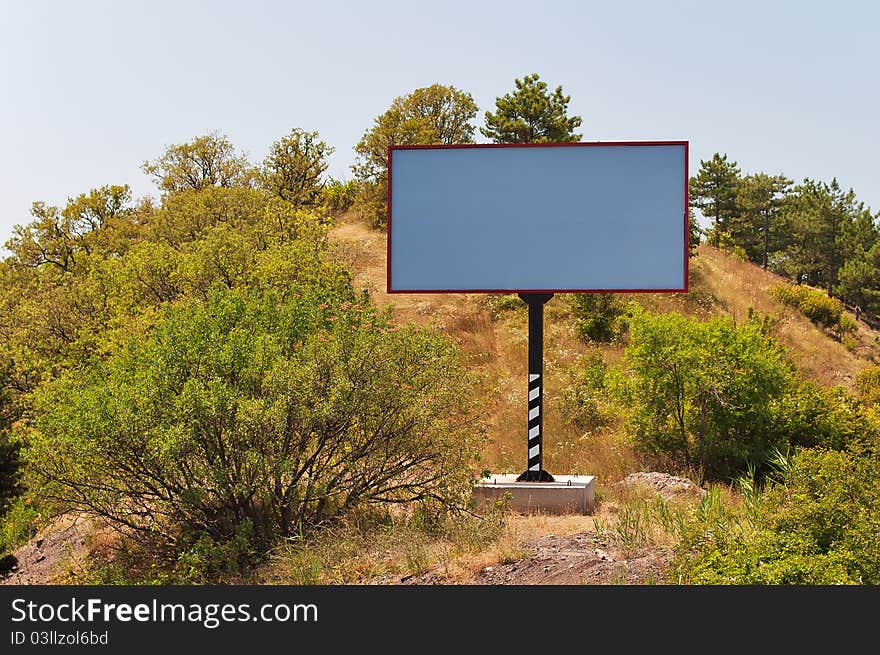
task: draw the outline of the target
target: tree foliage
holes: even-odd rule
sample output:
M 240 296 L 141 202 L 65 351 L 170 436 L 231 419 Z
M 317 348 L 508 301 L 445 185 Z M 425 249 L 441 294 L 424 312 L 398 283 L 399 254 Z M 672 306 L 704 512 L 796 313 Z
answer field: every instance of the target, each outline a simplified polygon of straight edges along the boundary
M 701 169 L 689 182 L 691 206 L 713 221 L 708 233 L 711 244 L 741 252 L 752 262 L 801 282 L 825 288 L 827 293 L 870 313 L 880 312 L 880 232 L 875 214 L 857 199 L 852 188 L 845 191 L 835 178 L 828 183 L 807 178 L 795 186 L 786 176 L 757 173 L 743 176 L 735 162 L 728 161 L 727 156 L 716 153 L 710 160 L 701 162 Z
M 578 116 L 568 116 L 568 105 L 570 97 L 563 94 L 562 87 L 558 86 L 551 94 L 546 83 L 540 79 L 539 74 L 531 74 L 515 80 L 515 90 L 496 99 L 496 112 L 485 112 L 485 128 L 481 128 L 482 134 L 498 143 L 527 143 L 579 141 L 583 135 L 574 132 L 582 123 L 582 118 Z
M 712 530 L 697 534 L 684 545 L 678 559 L 682 582 L 701 584 L 880 584 L 880 488 L 876 483 L 880 470 L 880 461 L 875 454 L 806 449 L 787 460 L 778 480 L 772 483 L 765 492 L 757 496 L 748 523 L 731 520 L 713 522 Z
M 740 180 L 740 170 L 735 162 L 729 162 L 726 155 L 715 153 L 710 160 L 702 161 L 697 175 L 689 181 L 689 196 L 691 205 L 712 219 L 712 226 L 709 234 L 710 242 L 718 247 L 727 233 L 731 219 L 738 215 L 737 197 Z
M 619 333 L 619 319 L 625 312 L 625 307 L 618 297 L 611 293 L 593 293 L 589 294 L 573 294 L 569 297 L 578 332 L 582 338 L 588 341 L 603 342 L 612 342 Z
M 792 199 L 795 224 L 796 241 L 793 250 L 793 259 L 797 268 L 796 277 L 814 284 L 825 286 L 829 296 L 834 294 L 838 284 L 838 274 L 845 261 L 848 230 L 861 208 L 857 203 L 853 191 L 844 192 L 835 179 L 829 184 L 806 179 L 796 190 Z
M 779 443 L 781 436 L 774 427 L 773 402 L 781 397 L 793 383 L 793 371 L 785 361 L 782 349 L 767 336 L 757 321 L 738 326 L 724 317 L 701 322 L 677 314 L 651 315 L 636 313 L 630 321 L 630 342 L 626 350 L 626 374 L 620 374 L 616 388 L 617 397 L 629 408 L 629 428 L 637 444 L 674 466 L 699 467 L 709 479 L 727 479 L 746 468 L 749 463 L 762 463 Z
M 825 389 L 798 379 L 783 350 L 766 332 L 766 324 L 753 318 L 740 326 L 723 317 L 700 321 L 676 314 L 652 315 L 636 312 L 630 320 L 630 340 L 622 367 L 609 370 L 602 383 L 626 409 L 626 423 L 635 443 L 671 468 L 697 468 L 709 479 L 731 480 L 751 468 L 761 474 L 766 471 L 774 452 L 797 446 L 843 449 L 859 443 L 866 445 L 878 442 L 880 426 L 874 413 L 843 389 Z
M 69 200 L 64 208 L 35 204 L 34 222 L 16 230 L 0 273 L 0 506 L 24 484 L 46 512 L 79 509 L 101 515 L 135 540 L 169 554 L 179 567 L 210 567 L 266 551 L 280 539 L 328 520 L 363 502 L 407 502 L 425 497 L 459 506 L 465 499 L 477 430 L 455 346 L 434 331 L 409 327 L 399 329 L 365 297 L 355 298 L 349 273 L 332 251 L 323 214 L 330 197 L 307 180 L 298 194 L 249 182 L 252 170 L 224 138 L 214 135 L 170 148 L 156 166 L 165 192 L 159 202 L 132 202 L 128 187 L 105 186 Z M 278 141 L 264 168 L 289 181 L 286 156 L 310 158 L 309 172 L 316 173 L 326 150 L 313 133 L 296 132 Z M 10 507 L 26 510 L 11 518 L 15 540 L 30 534 L 37 511 L 17 498 Z M 335 207 L 350 202 L 352 184 L 337 184 Z M 196 151 L 214 162 L 189 171 Z M 19 452 L 26 463 L 20 480 Z
M 472 122 L 477 112 L 477 107 L 470 94 L 450 86 L 434 84 L 394 99 L 389 109 L 375 119 L 372 127 L 367 130 L 354 149 L 358 158 L 352 169 L 362 186 L 358 205 L 362 213 L 367 216 L 376 227 L 384 228 L 387 220 L 386 198 L 387 188 L 387 152 L 390 145 L 416 145 L 472 143 L 475 129 Z
M 732 242 L 744 249 L 750 261 L 757 263 L 767 270 L 771 257 L 783 250 L 790 242 L 790 230 L 786 220 L 785 207 L 788 193 L 792 181 L 780 175 L 770 176 L 763 173 L 745 176 L 739 181 L 736 199 L 737 216 L 728 217 L 728 235 Z
M 238 152 L 226 136 L 218 132 L 211 132 L 186 143 L 169 146 L 161 156 L 155 160 L 145 162 L 142 167 L 145 173 L 152 177 L 163 191 L 170 192 L 188 189 L 197 190 L 212 186 L 225 187 L 248 185 L 252 179 L 252 168 L 245 154 Z
M 287 135 L 272 144 L 268 155 L 263 161 L 260 178 L 261 184 L 272 193 L 298 207 L 310 207 L 319 204 L 324 183 L 323 177 L 328 167 L 327 159 L 335 150 L 319 138 L 318 133 L 295 128 Z

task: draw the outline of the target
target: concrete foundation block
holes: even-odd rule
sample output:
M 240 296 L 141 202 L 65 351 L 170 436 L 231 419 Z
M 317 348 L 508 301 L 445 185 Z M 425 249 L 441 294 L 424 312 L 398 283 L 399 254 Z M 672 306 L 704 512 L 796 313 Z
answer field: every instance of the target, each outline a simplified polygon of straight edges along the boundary
M 553 475 L 555 482 L 517 482 L 518 474 L 490 474 L 488 477 L 481 479 L 473 489 L 473 494 L 478 505 L 504 498 L 505 494 L 510 494 L 510 506 L 514 511 L 525 514 L 541 513 L 552 514 L 590 514 L 595 504 L 595 476 L 577 475 Z

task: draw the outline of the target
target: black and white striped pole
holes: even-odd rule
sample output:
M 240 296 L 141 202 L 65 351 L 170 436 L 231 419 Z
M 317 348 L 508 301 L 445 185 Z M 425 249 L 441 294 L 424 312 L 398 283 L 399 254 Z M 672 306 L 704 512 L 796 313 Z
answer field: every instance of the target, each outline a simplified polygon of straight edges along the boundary
M 553 482 L 553 476 L 543 469 L 543 315 L 544 305 L 553 297 L 553 293 L 520 293 L 520 298 L 528 305 L 528 406 L 527 469 L 518 477 L 518 481 L 530 481 Z

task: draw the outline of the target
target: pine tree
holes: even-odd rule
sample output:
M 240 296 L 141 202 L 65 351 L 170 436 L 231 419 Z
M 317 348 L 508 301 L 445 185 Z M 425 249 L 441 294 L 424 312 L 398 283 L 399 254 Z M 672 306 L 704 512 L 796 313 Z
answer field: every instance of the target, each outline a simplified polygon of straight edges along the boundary
M 764 173 L 744 176 L 738 186 L 736 201 L 737 215 L 729 217 L 728 233 L 733 243 L 743 248 L 750 260 L 767 269 L 770 255 L 781 250 L 787 245 L 788 235 L 784 220 L 784 206 L 792 181 L 781 175 L 770 176 Z
M 554 92 L 550 94 L 546 83 L 541 81 L 537 73 L 515 80 L 516 90 L 496 99 L 496 113 L 485 112 L 486 127 L 481 129 L 481 133 L 497 143 L 520 143 L 565 142 L 579 141 L 583 135 L 573 131 L 582 124 L 582 118 L 578 116 L 568 117 L 567 113 L 570 97 L 563 94 L 561 86 L 557 86 Z
M 729 222 L 738 216 L 737 196 L 740 182 L 740 170 L 735 162 L 728 162 L 727 156 L 715 153 L 710 161 L 701 161 L 701 167 L 697 175 L 690 179 L 689 188 L 691 206 L 700 210 L 704 216 L 710 217 L 713 222 L 710 232 L 710 242 L 717 247 L 721 245 L 722 238 L 727 236 Z
M 796 241 L 792 251 L 798 270 L 799 279 L 803 277 L 812 283 L 824 285 L 828 294 L 832 296 L 838 284 L 838 274 L 847 257 L 847 241 L 857 216 L 865 208 L 858 202 L 852 189 L 844 193 L 835 177 L 830 184 L 807 179 L 795 189 L 792 199 L 792 230 Z

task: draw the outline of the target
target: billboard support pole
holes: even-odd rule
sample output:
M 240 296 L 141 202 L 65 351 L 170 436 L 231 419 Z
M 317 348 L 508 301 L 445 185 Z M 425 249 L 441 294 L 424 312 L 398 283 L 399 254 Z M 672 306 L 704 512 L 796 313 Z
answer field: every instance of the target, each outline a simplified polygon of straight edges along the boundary
M 543 323 L 544 304 L 553 297 L 553 293 L 520 293 L 519 297 L 528 305 L 528 404 L 527 469 L 519 476 L 518 481 L 554 482 L 554 478 L 543 468 Z

